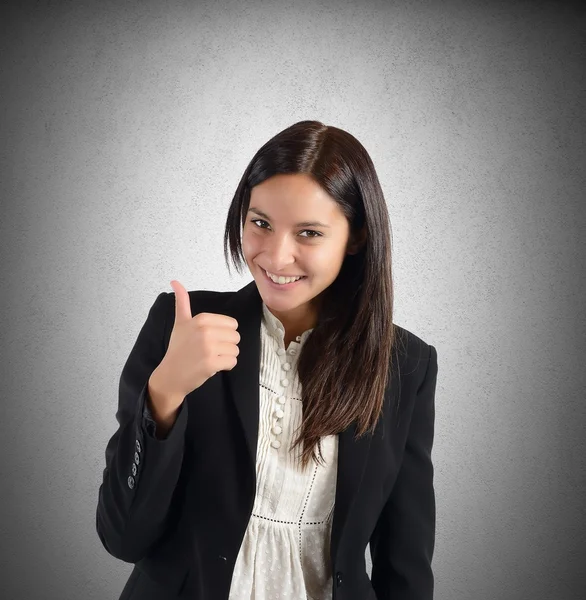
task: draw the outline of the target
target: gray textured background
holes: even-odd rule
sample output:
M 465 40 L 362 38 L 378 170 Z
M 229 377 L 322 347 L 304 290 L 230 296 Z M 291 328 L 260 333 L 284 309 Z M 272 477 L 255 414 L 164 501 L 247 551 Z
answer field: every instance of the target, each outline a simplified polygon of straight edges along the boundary
M 122 366 L 157 294 L 176 277 L 189 289 L 238 290 L 252 277 L 229 278 L 223 259 L 222 237 L 227 207 L 242 173 L 255 151 L 278 131 L 301 119 L 318 119 L 352 132 L 371 154 L 385 193 L 392 222 L 397 311 L 394 320 L 436 346 L 439 359 L 434 454 L 438 518 L 434 564 L 437 600 L 577 600 L 586 587 L 585 335 L 584 268 L 585 202 L 586 12 L 570 2 L 359 2 L 157 2 L 30 2 L 3 8 L 0 42 L 1 90 L 0 172 L 2 282 L 0 596 L 7 599 L 117 599 L 132 567 L 107 555 L 95 532 L 95 513 L 106 443 L 116 429 L 117 387 Z

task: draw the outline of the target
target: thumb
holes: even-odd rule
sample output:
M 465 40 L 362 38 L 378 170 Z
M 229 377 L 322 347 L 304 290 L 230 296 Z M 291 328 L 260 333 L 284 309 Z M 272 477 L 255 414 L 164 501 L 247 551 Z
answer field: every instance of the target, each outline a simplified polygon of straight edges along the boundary
M 181 283 L 176 280 L 171 280 L 171 286 L 175 293 L 175 323 L 190 320 L 192 319 L 191 308 L 189 294 Z

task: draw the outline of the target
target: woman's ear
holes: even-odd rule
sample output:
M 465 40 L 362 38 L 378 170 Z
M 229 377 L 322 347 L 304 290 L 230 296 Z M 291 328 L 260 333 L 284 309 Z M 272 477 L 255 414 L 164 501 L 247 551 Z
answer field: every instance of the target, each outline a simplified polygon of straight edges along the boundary
M 347 245 L 347 254 L 353 255 L 358 253 L 362 248 L 366 240 L 366 227 L 364 226 L 363 228 L 353 235 Z

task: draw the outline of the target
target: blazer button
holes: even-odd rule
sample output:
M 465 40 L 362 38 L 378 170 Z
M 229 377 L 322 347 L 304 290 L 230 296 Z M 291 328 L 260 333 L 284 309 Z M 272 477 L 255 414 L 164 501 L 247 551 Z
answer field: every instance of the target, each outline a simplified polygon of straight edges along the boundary
M 128 487 L 131 489 L 133 489 L 135 484 L 135 481 L 133 477 L 131 476 L 129 476 L 127 481 L 128 483 Z
M 131 469 L 133 477 L 134 476 L 136 476 L 137 472 L 137 467 L 135 463 L 132 464 L 132 469 Z
M 137 466 L 140 462 L 140 458 L 138 452 L 135 452 L 134 455 L 134 460 Z
M 136 443 L 136 449 L 140 454 L 141 450 L 141 445 L 139 440 L 137 438 Z
M 336 577 L 337 588 L 341 586 L 343 581 L 342 574 L 341 572 L 337 572 Z

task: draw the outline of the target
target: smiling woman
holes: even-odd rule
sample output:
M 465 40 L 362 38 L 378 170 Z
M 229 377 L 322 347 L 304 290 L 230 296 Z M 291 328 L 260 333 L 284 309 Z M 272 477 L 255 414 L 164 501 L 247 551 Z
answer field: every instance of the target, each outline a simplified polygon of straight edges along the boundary
M 291 600 L 432 600 L 434 583 L 431 566 L 435 537 L 435 502 L 432 458 L 437 354 L 434 347 L 393 322 L 390 225 L 386 203 L 371 158 L 357 139 L 342 129 L 304 120 L 280 132 L 259 149 L 244 172 L 228 210 L 224 238 L 226 263 L 230 257 L 240 271 L 246 264 L 254 280 L 237 292 L 187 291 L 178 281 L 171 282 L 175 294 L 162 292 L 153 305 L 122 372 L 119 389 L 118 429 L 109 441 L 95 524 L 104 547 L 114 556 L 136 565 L 120 600 L 271 600 L 276 597 Z M 372 578 L 366 572 L 364 555 L 370 543 Z

